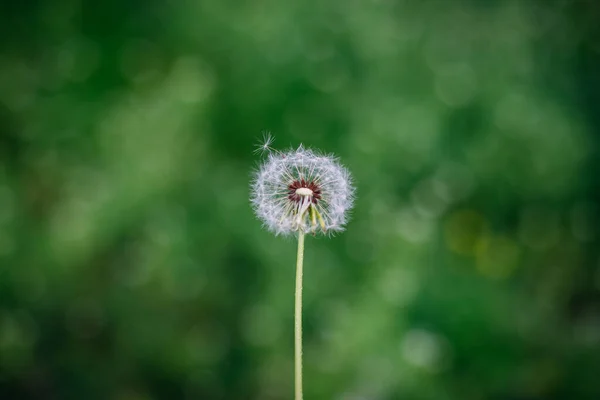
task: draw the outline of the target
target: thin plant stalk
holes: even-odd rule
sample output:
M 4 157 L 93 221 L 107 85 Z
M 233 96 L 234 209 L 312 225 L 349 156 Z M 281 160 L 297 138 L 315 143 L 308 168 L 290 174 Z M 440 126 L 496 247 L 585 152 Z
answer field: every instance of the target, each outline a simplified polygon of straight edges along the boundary
M 297 255 L 296 276 L 295 299 L 295 400 L 302 400 L 303 396 L 302 383 L 302 289 L 303 269 L 304 247 L 304 234 L 301 229 L 298 233 L 298 248 Z

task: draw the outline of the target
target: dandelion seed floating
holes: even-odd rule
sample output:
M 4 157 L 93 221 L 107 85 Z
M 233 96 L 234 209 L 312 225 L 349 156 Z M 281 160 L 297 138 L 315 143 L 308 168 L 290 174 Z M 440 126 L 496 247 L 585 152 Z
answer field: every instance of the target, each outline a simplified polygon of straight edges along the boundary
M 348 219 L 348 214 L 353 205 L 355 190 L 349 173 L 333 156 L 321 154 L 301 146 L 297 149 L 284 152 L 275 151 L 270 147 L 273 141 L 272 136 L 268 135 L 263 138 L 263 143 L 257 147 L 260 151 L 269 153 L 266 161 L 260 166 L 251 184 L 251 200 L 255 213 L 268 229 L 277 235 L 298 235 L 295 300 L 295 400 L 302 400 L 302 288 L 304 245 L 304 237 L 306 233 L 321 234 L 343 231 Z
M 264 130 L 263 134 L 262 141 L 260 142 L 255 146 L 256 148 L 254 151 L 255 154 L 263 154 L 272 150 L 271 145 L 273 143 L 274 139 L 270 132 Z

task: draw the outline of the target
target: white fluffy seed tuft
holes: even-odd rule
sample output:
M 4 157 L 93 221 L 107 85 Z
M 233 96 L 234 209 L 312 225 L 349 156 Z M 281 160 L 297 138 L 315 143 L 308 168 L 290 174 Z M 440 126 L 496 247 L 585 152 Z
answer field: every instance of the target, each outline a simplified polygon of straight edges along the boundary
M 284 152 L 270 151 L 267 158 L 258 169 L 251 184 L 251 203 L 258 218 L 263 221 L 266 228 L 278 235 L 291 235 L 301 230 L 306 233 L 329 233 L 343 231 L 347 222 L 349 212 L 353 205 L 355 192 L 350 174 L 333 156 L 323 155 L 301 146 L 297 149 Z M 305 182 L 298 188 L 291 190 L 290 186 L 295 182 Z M 315 184 L 309 189 L 309 183 Z

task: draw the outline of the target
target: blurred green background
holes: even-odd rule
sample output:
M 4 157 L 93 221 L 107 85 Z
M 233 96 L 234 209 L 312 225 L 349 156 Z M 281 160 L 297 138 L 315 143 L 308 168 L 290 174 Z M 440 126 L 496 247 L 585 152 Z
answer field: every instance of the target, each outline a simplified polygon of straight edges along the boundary
M 263 130 L 273 131 L 279 150 L 303 144 L 339 155 L 356 179 L 358 199 L 347 231 L 332 238 L 308 237 L 305 269 L 305 399 L 364 400 L 473 400 L 600 399 L 599 145 L 600 121 L 600 8 L 595 1 L 356 0 L 152 1 L 23 0 L 0 5 L 0 399 L 104 399 L 127 400 L 178 399 L 291 399 L 293 391 L 293 306 L 295 241 L 274 236 L 261 228 L 249 205 L 249 179 L 261 158 L 251 153 Z

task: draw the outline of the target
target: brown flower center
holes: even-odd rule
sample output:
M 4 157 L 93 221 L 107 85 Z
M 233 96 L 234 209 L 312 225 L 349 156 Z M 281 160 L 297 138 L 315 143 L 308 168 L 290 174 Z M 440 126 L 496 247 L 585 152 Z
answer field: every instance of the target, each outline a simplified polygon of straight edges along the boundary
M 295 181 L 288 186 L 288 199 L 293 202 L 297 203 L 301 203 L 303 196 L 310 196 L 311 203 L 316 204 L 321 198 L 321 189 L 316 183 L 311 181 L 309 182 L 303 179 Z

